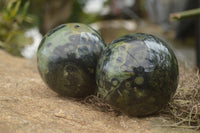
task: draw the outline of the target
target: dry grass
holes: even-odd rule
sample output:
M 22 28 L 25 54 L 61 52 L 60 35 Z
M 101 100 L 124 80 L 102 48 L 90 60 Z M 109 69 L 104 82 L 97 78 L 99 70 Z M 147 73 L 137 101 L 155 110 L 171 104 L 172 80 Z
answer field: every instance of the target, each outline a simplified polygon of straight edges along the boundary
M 117 111 L 112 108 L 111 105 L 110 105 L 107 103 L 102 99 L 98 96 L 94 95 L 91 95 L 87 97 L 82 101 L 82 103 L 88 105 L 93 107 L 91 108 L 95 108 L 93 109 L 104 112 L 108 112 L 119 113 L 121 113 Z
M 196 71 L 191 70 L 186 67 L 180 67 L 180 75 L 179 84 L 176 92 L 172 100 L 169 104 L 169 108 L 168 108 L 170 113 L 173 117 L 177 123 L 174 124 L 174 126 L 179 127 L 191 128 L 199 130 L 200 128 L 200 76 L 199 71 L 194 72 Z
M 179 79 L 179 84 L 176 92 L 174 96 L 168 106 L 168 107 L 161 111 L 160 115 L 165 115 L 166 113 L 168 118 L 169 117 L 176 121 L 173 125 L 161 125 L 164 126 L 168 127 L 189 128 L 199 130 L 200 130 L 200 76 L 199 71 L 194 72 L 196 71 L 190 69 L 187 67 L 180 66 L 179 71 L 180 72 Z M 105 112 L 116 112 L 111 106 L 101 99 L 96 96 L 92 95 L 84 99 L 83 103 L 93 107 L 94 109 Z

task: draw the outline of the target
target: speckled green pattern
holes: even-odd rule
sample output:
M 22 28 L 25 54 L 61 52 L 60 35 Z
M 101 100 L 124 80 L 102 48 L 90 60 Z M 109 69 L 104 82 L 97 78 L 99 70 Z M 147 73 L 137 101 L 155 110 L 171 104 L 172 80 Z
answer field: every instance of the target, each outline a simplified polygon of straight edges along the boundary
M 95 77 L 96 67 L 101 51 L 105 48 L 106 44 L 100 35 L 94 30 L 86 25 L 78 23 L 71 23 L 69 24 L 64 24 L 59 26 L 52 30 L 44 36 L 39 46 L 37 54 L 38 69 L 43 79 L 50 88 L 62 95 L 73 97 L 84 97 L 95 92 L 97 87 L 95 81 Z
M 178 81 L 178 66 L 176 58 L 172 50 L 165 44 L 167 43 L 152 35 L 141 33 L 136 33 L 138 34 L 133 34 L 122 37 L 114 41 L 105 49 L 101 55 L 97 68 L 96 79 L 98 87 L 98 91 L 101 96 L 110 104 L 117 109 L 131 116 L 144 116 L 149 115 L 155 113 L 165 106 L 171 97 L 175 92 L 177 87 Z

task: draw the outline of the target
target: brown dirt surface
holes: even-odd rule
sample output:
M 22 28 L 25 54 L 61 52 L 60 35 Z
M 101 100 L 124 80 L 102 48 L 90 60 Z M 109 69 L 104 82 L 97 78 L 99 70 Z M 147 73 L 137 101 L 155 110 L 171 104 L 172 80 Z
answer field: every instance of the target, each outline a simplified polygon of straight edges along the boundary
M 0 50 L 0 133 L 53 133 L 90 132 L 94 132 L 119 133 L 123 132 L 132 133 L 187 133 L 199 132 L 194 130 L 179 128 L 171 128 L 166 126 L 175 123 L 169 117 L 163 114 L 158 115 L 144 118 L 131 118 L 125 115 L 117 115 L 112 111 L 109 112 L 97 110 L 92 104 L 85 104 L 79 101 L 62 97 L 61 97 L 49 89 L 43 82 L 38 73 L 35 62 L 30 60 L 14 57 Z

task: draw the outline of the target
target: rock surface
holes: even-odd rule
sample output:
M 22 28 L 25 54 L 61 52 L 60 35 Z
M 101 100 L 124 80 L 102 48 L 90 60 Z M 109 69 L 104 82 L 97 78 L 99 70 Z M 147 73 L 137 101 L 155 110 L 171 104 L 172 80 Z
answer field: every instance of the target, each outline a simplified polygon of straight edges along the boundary
M 171 128 L 165 125 L 170 125 L 174 123 L 174 122 L 162 114 L 145 118 L 130 118 L 124 115 L 115 116 L 117 115 L 112 112 L 102 112 L 87 104 L 87 105 L 77 101 L 58 96 L 57 94 L 52 91 L 44 84 L 39 75 L 36 67 L 36 63 L 33 61 L 20 58 L 14 57 L 0 50 L 0 133 L 67 133 L 74 132 L 97 132 L 118 133 L 124 132 L 131 133 L 177 133 L 192 133 L 197 131 L 187 129 L 177 128 Z

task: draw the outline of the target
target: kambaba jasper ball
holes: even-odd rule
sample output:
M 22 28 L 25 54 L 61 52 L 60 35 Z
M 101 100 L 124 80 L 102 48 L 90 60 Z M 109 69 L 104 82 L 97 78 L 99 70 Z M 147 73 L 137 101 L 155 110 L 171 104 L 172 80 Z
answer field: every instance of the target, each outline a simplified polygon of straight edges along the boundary
M 63 24 L 53 29 L 44 36 L 39 46 L 37 53 L 37 63 L 39 72 L 42 78 L 49 87 L 50 88 L 59 94 L 64 96 L 73 97 L 83 98 L 91 94 L 95 94 L 97 86 L 96 85 L 95 78 L 96 66 L 101 52 L 105 47 L 106 45 L 104 40 L 95 30 L 88 26 L 84 24 L 78 23 L 70 23 L 68 24 Z
M 176 90 L 178 83 L 178 77 L 179 73 L 178 68 L 178 63 L 174 53 L 168 45 L 168 43 L 164 41 L 153 35 L 142 33 L 138 33 L 134 34 L 131 34 L 120 38 L 112 42 L 109 46 L 105 48 L 100 57 L 97 67 L 96 77 L 96 81 L 98 86 L 98 92 L 101 97 L 108 103 L 118 110 L 130 116 L 145 116 L 153 114 L 160 110 L 168 103 L 170 99 L 174 94 Z

